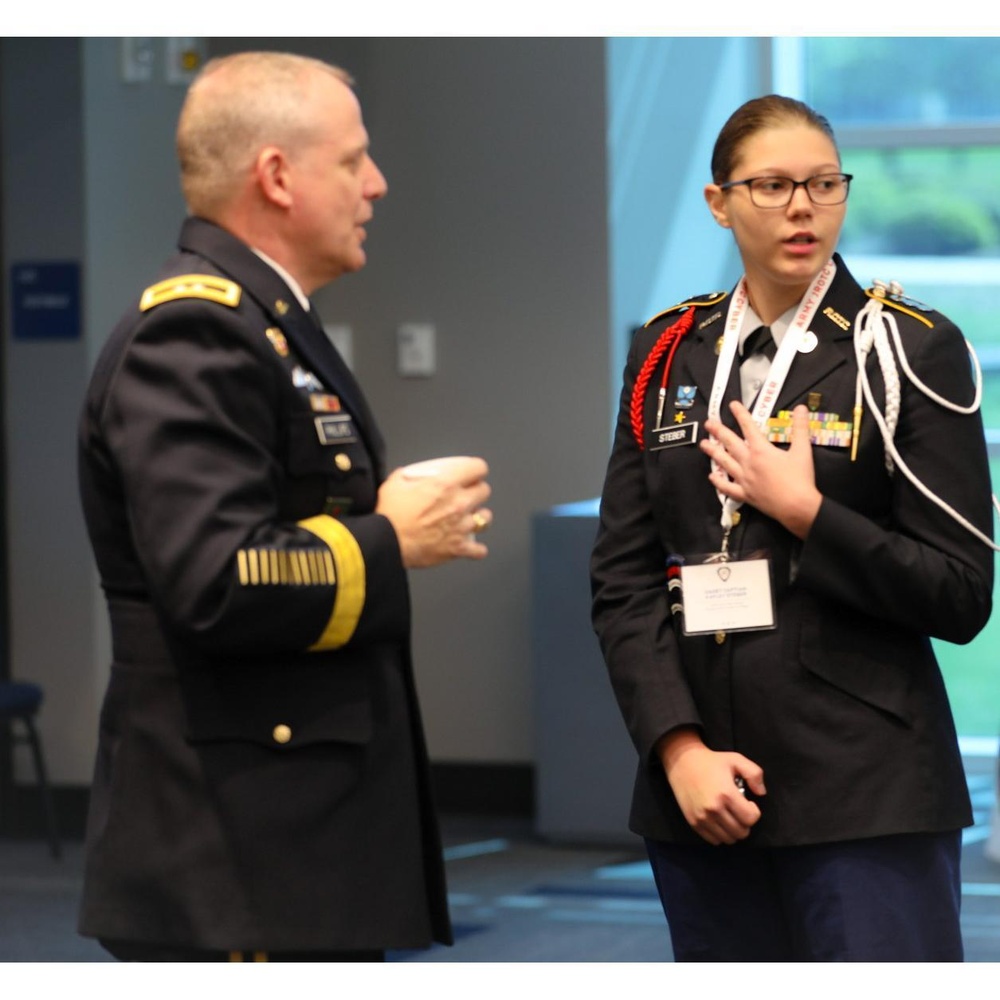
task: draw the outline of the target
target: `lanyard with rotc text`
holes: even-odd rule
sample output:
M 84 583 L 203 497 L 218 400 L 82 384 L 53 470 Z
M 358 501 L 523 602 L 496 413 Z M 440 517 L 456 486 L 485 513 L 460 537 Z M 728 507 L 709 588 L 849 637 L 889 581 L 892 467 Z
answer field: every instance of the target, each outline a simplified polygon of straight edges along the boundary
M 812 320 L 836 272 L 836 266 L 831 258 L 823 268 L 801 301 L 771 364 L 767 377 L 757 397 L 752 412 L 753 419 L 761 431 L 765 429 L 789 370 Z M 738 345 L 739 335 L 749 301 L 745 275 L 740 281 L 730 303 L 724 334 L 708 406 L 708 418 L 720 420 L 722 398 L 727 388 Z M 717 491 L 722 509 L 721 522 L 723 530 L 722 559 L 728 558 L 728 541 L 734 522 L 733 516 L 741 503 Z M 712 470 L 718 471 L 717 463 L 712 459 Z

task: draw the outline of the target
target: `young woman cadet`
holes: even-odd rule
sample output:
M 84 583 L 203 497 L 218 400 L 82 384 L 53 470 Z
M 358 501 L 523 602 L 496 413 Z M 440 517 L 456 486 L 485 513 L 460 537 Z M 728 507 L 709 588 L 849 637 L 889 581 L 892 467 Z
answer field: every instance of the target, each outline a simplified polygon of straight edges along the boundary
M 716 140 L 706 200 L 716 223 L 732 231 L 746 272 L 732 292 L 696 297 L 668 310 L 636 333 L 630 353 L 592 563 L 593 618 L 621 710 L 640 757 L 629 826 L 645 838 L 677 960 L 961 960 L 959 923 L 961 829 L 972 821 L 955 728 L 929 637 L 965 644 L 979 632 L 990 614 L 993 567 L 989 470 L 969 351 L 958 329 L 942 315 L 903 296 L 897 285 L 863 290 L 835 253 L 850 187 L 828 121 L 800 102 L 769 95 L 735 111 Z

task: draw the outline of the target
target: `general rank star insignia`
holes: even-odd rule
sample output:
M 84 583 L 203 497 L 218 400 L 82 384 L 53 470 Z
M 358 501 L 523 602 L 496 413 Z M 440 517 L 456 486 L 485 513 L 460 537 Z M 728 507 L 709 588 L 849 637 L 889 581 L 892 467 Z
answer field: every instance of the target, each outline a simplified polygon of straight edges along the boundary
M 275 310 L 279 315 L 284 316 L 289 310 L 290 306 L 284 299 L 278 299 L 275 303 Z

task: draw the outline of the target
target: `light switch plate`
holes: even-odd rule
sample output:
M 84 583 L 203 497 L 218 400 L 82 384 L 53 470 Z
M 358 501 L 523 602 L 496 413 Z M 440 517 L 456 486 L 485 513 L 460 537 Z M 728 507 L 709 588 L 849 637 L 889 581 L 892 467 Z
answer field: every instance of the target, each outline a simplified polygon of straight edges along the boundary
M 398 358 L 398 375 L 408 377 L 429 377 L 436 373 L 436 330 L 432 324 L 408 322 L 400 325 L 397 334 Z
M 143 83 L 148 82 L 152 79 L 155 61 L 154 39 L 150 37 L 125 37 L 120 40 L 121 68 L 122 81 L 126 83 Z

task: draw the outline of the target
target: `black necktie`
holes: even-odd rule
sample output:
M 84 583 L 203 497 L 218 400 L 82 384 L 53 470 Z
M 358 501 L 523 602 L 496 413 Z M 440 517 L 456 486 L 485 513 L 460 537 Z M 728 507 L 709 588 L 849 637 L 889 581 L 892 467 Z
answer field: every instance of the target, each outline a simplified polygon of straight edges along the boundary
M 768 372 L 776 350 L 775 343 L 768 327 L 760 326 L 746 338 L 742 349 L 740 367 L 740 381 L 742 400 L 747 407 L 751 406 Z
M 776 346 L 768 326 L 760 326 L 747 337 L 744 343 L 741 354 L 741 363 L 756 354 L 763 354 L 772 361 L 776 351 Z

